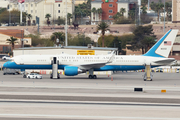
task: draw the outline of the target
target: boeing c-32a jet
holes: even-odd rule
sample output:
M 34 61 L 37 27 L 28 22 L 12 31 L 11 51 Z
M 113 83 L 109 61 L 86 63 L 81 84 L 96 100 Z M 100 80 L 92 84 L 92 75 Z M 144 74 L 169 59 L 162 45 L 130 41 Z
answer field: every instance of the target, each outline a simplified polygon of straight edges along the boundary
M 168 56 L 173 45 L 175 39 L 178 32 L 178 30 L 175 30 L 171 29 L 146 53 L 143 55 L 116 55 L 112 54 L 108 55 L 68 55 L 64 54 L 56 55 L 22 55 L 13 57 L 11 61 L 6 62 L 3 66 L 4 68 L 17 69 L 52 69 L 53 59 L 54 61 L 57 65 L 57 69 L 59 69 L 64 70 L 64 74 L 67 76 L 74 76 L 89 71 L 89 78 L 94 79 L 98 77 L 92 73 L 94 72 L 92 71 L 116 71 L 137 70 L 144 69 L 147 67 L 151 68 L 161 66 L 168 65 L 175 61 L 175 59 L 173 58 L 168 58 Z

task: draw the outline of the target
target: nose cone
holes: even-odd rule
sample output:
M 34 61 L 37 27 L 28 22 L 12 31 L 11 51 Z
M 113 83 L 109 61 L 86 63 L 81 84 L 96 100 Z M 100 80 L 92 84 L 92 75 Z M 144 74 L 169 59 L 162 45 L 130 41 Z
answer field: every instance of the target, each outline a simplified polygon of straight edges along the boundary
M 3 67 L 6 68 L 8 67 L 8 62 L 7 62 L 3 64 Z
M 3 64 L 4 69 L 5 68 L 13 68 L 13 67 L 15 63 L 10 61 L 9 61 Z

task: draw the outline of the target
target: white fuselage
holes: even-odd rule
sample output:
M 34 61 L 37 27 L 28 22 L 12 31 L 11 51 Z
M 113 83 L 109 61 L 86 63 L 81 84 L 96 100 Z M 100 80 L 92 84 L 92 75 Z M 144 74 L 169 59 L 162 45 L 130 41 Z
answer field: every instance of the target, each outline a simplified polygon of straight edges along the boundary
M 20 56 L 14 57 L 14 62 L 18 65 L 50 65 L 53 57 L 57 57 L 57 60 L 59 60 L 59 65 L 72 65 L 70 66 L 76 65 L 80 65 L 98 63 L 104 63 L 108 62 L 111 56 L 109 55 L 86 55 L 88 56 L 82 55 L 45 55 L 23 55 L 25 56 Z M 128 66 L 132 65 L 132 66 L 137 65 L 152 64 L 150 65 L 154 66 L 164 65 L 164 63 L 154 63 L 157 61 L 167 59 L 169 58 L 153 57 L 144 56 L 126 55 L 116 55 L 115 57 L 114 55 L 112 62 L 106 64 L 109 65 L 128 65 Z

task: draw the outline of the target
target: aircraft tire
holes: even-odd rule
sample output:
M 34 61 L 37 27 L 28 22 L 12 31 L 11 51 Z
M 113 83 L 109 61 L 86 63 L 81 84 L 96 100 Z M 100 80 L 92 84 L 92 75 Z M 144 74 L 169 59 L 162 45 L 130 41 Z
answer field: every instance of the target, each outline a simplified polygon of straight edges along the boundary
M 93 79 L 97 79 L 97 76 L 95 75 L 93 75 Z
M 23 78 L 26 78 L 26 75 L 23 75 Z
M 94 77 L 91 75 L 89 75 L 89 79 L 92 79 Z

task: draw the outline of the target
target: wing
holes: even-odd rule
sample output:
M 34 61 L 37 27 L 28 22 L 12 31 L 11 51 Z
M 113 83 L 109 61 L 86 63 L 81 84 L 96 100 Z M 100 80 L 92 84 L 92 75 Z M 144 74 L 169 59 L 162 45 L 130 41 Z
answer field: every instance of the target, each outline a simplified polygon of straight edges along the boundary
M 74 65 L 81 69 L 86 70 L 98 68 L 99 68 L 104 66 L 108 63 L 114 62 L 113 61 L 115 57 L 115 56 L 114 52 L 115 54 L 114 50 L 111 54 L 111 56 L 109 60 L 107 60 L 107 62 L 98 62 L 96 63 L 92 62 L 94 63 L 89 63 L 77 65 Z M 73 64 L 72 66 L 74 66 Z

